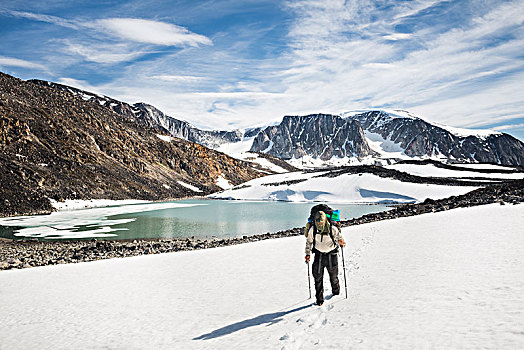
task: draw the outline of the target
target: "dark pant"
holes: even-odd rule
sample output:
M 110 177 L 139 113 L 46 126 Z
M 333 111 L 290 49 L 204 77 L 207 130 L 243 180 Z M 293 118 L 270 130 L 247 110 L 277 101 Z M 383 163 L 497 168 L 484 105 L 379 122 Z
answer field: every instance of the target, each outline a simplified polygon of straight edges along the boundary
M 314 279 L 315 283 L 316 295 L 316 299 L 317 303 L 321 303 L 324 301 L 323 290 L 323 286 L 324 268 L 326 268 L 328 272 L 330 279 L 331 287 L 333 295 L 338 295 L 340 292 L 340 287 L 338 277 L 338 256 L 336 252 L 324 253 L 316 252 L 315 255 L 312 267 L 312 272 Z

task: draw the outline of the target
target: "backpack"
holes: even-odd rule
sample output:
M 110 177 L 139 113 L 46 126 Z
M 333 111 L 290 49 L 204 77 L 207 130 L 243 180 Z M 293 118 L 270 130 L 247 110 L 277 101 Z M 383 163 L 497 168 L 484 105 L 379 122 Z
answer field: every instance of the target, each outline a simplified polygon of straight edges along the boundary
M 311 227 L 313 227 L 313 252 L 315 249 L 315 241 L 317 230 L 314 224 L 314 220 L 316 213 L 321 211 L 325 213 L 329 222 L 331 227 L 334 225 L 337 226 L 337 224 L 340 220 L 340 210 L 334 210 L 326 204 L 319 204 L 312 207 L 310 211 L 310 215 L 307 223 L 305 228 L 304 235 L 307 237 L 308 232 Z M 337 246 L 337 245 L 333 236 L 332 230 L 330 230 L 329 235 L 332 240 L 334 245 Z

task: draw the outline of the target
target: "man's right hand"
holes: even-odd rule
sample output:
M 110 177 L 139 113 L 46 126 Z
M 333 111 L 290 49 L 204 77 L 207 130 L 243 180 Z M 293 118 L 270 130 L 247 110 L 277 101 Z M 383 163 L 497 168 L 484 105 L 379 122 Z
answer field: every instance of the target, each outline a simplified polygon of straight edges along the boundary
M 308 263 L 309 263 L 310 259 L 310 255 L 306 255 L 305 258 L 305 262 Z

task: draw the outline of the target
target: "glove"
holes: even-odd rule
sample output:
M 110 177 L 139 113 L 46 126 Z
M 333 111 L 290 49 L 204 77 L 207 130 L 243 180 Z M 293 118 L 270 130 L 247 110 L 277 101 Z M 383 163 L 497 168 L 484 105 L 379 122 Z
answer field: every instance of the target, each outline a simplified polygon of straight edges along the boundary
M 346 244 L 343 238 L 338 241 L 338 242 L 341 247 L 344 248 Z
M 308 263 L 309 263 L 310 259 L 310 255 L 306 255 L 305 258 L 305 262 Z

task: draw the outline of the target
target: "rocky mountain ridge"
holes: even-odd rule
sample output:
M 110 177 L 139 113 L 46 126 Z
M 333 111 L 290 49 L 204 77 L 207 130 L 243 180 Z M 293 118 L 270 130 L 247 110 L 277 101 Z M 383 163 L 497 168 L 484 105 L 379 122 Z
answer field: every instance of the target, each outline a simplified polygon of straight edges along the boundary
M 108 97 L 91 93 L 64 85 L 43 81 L 32 82 L 76 94 L 87 100 L 92 100 L 127 118 L 135 119 L 139 123 L 187 140 L 215 149 L 223 144 L 236 143 L 246 138 L 254 137 L 250 151 L 267 154 L 286 160 L 308 157 L 319 160 L 318 164 L 332 164 L 343 165 L 348 163 L 350 159 L 371 164 L 391 163 L 403 159 L 438 159 L 449 162 L 478 162 L 508 165 L 524 165 L 524 143 L 510 135 L 498 132 L 484 133 L 473 130 L 461 130 L 467 133 L 455 133 L 452 128 L 428 122 L 405 111 L 368 110 L 355 113 L 344 113 L 340 116 L 328 114 L 313 114 L 305 116 L 285 116 L 279 124 L 266 127 L 232 131 L 204 130 L 194 127 L 190 123 L 168 116 L 153 106 L 143 103 L 128 104 Z
M 271 126 L 258 133 L 253 142 L 251 151 L 268 153 L 274 156 L 284 159 L 300 158 L 306 155 L 324 160 L 328 160 L 334 157 L 364 157 L 377 154 L 372 151 L 366 141 L 363 131 L 358 122 L 354 121 L 347 121 L 338 116 L 327 114 L 314 114 L 306 116 L 285 116 L 280 124 L 276 126 Z
M 474 130 L 467 130 L 461 129 L 462 133 L 454 133 L 452 128 L 437 125 L 411 115 L 400 116 L 382 111 L 370 111 L 349 116 L 347 120 L 358 121 L 368 137 L 379 136 L 380 141 L 395 144 L 406 155 L 410 157 L 422 157 L 450 159 L 459 162 L 470 162 L 493 163 L 505 165 L 524 165 L 524 143 L 507 134 L 496 132 L 486 132 L 476 135 Z
M 524 165 L 524 143 L 508 134 L 496 132 L 456 129 L 431 123 L 403 111 L 396 111 L 402 115 L 378 110 L 370 110 L 365 112 L 339 116 L 327 114 L 316 114 L 305 116 L 285 116 L 280 124 L 268 127 L 261 131 L 254 140 L 251 151 L 264 152 L 288 160 L 307 156 L 325 161 L 336 159 L 348 159 L 355 158 L 360 161 L 367 157 L 370 161 L 380 163 L 384 159 L 388 163 L 406 159 L 437 159 L 448 162 L 465 163 L 491 163 L 505 165 Z
M 95 101 L 101 105 L 125 117 L 134 119 L 141 124 L 182 139 L 192 142 L 198 143 L 209 148 L 215 148 L 224 143 L 239 142 L 244 134 L 239 130 L 230 131 L 210 130 L 203 130 L 195 127 L 187 122 L 167 115 L 155 107 L 146 103 L 141 102 L 133 104 L 129 104 L 104 95 L 100 95 L 65 85 L 41 80 L 28 80 L 30 82 L 62 91 L 66 91 L 78 96 L 87 101 Z
M 224 178 L 234 186 L 253 178 L 264 175 L 246 163 L 192 142 L 159 134 L 159 128 L 153 129 L 145 122 L 138 123 L 132 106 L 113 100 L 106 100 L 110 108 L 93 99 L 43 84 L 21 80 L 0 72 L 0 199 L 0 216 L 50 212 L 52 208 L 49 198 L 57 200 L 70 199 L 136 199 L 161 200 L 208 194 L 222 189 L 217 184 L 217 179 Z M 194 192 L 195 186 L 200 192 Z

